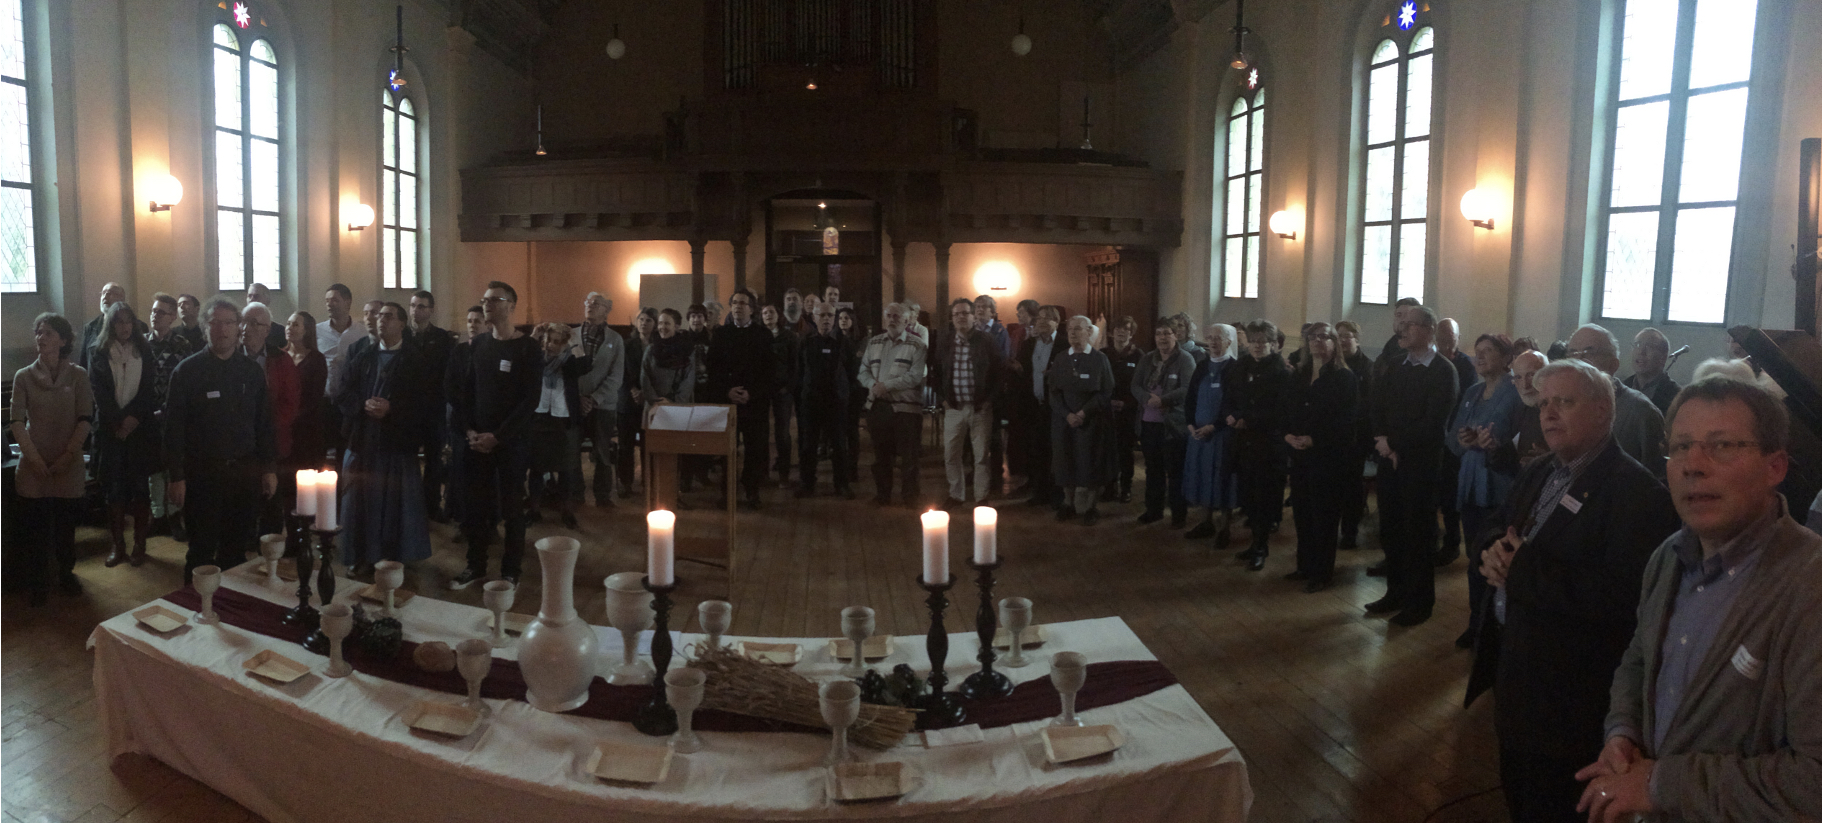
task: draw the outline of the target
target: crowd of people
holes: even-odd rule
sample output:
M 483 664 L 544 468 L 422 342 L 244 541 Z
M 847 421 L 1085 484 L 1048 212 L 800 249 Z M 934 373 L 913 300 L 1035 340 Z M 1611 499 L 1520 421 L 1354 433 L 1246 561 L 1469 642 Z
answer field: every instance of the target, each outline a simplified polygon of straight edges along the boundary
M 992 296 L 953 300 L 939 329 L 926 326 L 916 303 L 889 303 L 874 334 L 834 289 L 766 304 L 744 287 L 719 303 L 640 311 L 626 336 L 607 324 L 613 301 L 591 292 L 577 324 L 519 325 L 514 287 L 492 281 L 455 332 L 434 325 L 435 296 L 419 290 L 406 305 L 372 299 L 355 322 L 352 291 L 339 283 L 325 292 L 326 320 L 300 310 L 278 325 L 260 285 L 241 303 L 156 293 L 144 320 L 112 282 L 79 337 L 67 318 L 47 312 L 32 324 L 37 360 L 15 375 L 11 426 L 23 453 L 16 485 L 34 534 L 27 549 L 32 600 L 41 605 L 53 584 L 76 594 L 74 531 L 86 490 L 85 449 L 106 505 L 110 566 L 145 562 L 147 536 L 162 530 L 189 544 L 184 567 L 238 564 L 292 504 L 297 469 L 339 468 L 342 560 L 360 577 L 378 560 L 419 561 L 431 555 L 428 522 L 458 522 L 468 561 L 451 589 L 488 577 L 491 545 L 500 541 L 499 577 L 517 582 L 529 524 L 551 506 L 569 530 L 588 494 L 581 454 L 589 441 L 597 507 L 631 495 L 644 412 L 655 404 L 705 402 L 737 407 L 740 503 L 758 510 L 769 487 L 814 496 L 826 458 L 834 495 L 856 498 L 860 421 L 873 447 L 873 505 L 958 508 L 1009 495 L 1092 529 L 1109 501 L 1131 503 L 1138 459 L 1146 466 L 1138 526 L 1161 522 L 1222 550 L 1244 528 L 1243 567 L 1263 570 L 1289 498 L 1297 543 L 1288 577 L 1313 594 L 1334 584 L 1337 550 L 1360 547 L 1369 485 L 1376 491 L 1384 595 L 1365 607 L 1409 627 L 1432 618 L 1436 573 L 1468 551 L 1469 620 L 1456 645 L 1475 650 L 1469 697 L 1494 690 L 1504 786 L 1514 820 L 1620 819 L 1634 812 L 1786 820 L 1822 810 L 1821 715 L 1793 707 L 1822 703 L 1814 624 L 1822 607 L 1822 541 L 1784 501 L 1817 499 L 1815 472 L 1792 469 L 1794 429 L 1780 393 L 1742 353 L 1704 363 L 1687 389 L 1669 377 L 1670 341 L 1654 328 L 1637 335 L 1625 381 L 1616 337 L 1592 324 L 1549 346 L 1488 332 L 1463 349 L 1460 325 L 1411 299 L 1395 305 L 1396 334 L 1373 354 L 1353 321 L 1304 323 L 1288 355 L 1285 334 L 1269 320 L 1200 329 L 1186 314 L 1158 318 L 1146 351 L 1132 317 L 1096 321 L 1027 299 L 1004 324 Z M 946 493 L 925 499 L 918 471 L 926 419 L 940 427 Z M 705 482 L 714 461 L 686 461 L 684 483 Z

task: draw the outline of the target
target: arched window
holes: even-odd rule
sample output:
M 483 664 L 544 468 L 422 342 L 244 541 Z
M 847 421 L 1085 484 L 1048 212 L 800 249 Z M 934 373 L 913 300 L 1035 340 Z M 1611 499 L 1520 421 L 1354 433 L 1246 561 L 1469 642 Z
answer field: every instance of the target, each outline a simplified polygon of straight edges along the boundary
M 1607 189 L 1603 207 L 1601 317 L 1703 323 L 1724 322 L 1754 45 L 1757 0 L 1626 0 L 1608 52 L 1618 56 L 1618 68 L 1601 97 L 1607 113 L 1606 162 Z
M 383 90 L 383 122 L 382 185 L 383 286 L 387 288 L 420 289 L 420 261 L 419 222 L 420 184 L 416 108 L 411 99 L 388 88 Z
M 38 290 L 37 223 L 33 217 L 38 175 L 34 174 L 32 128 L 38 109 L 32 105 L 29 82 L 24 0 L 13 0 L 0 15 L 0 147 L 0 232 L 0 257 L 4 257 L 4 267 L 0 271 L 0 292 L 34 292 Z
M 1432 26 L 1417 27 L 1407 39 L 1402 35 L 1381 40 L 1370 57 L 1367 84 L 1364 197 L 1361 229 L 1360 302 L 1385 305 L 1397 297 L 1424 298 L 1428 232 L 1433 61 L 1436 35 Z M 1391 19 L 1403 30 L 1415 26 L 1418 4 L 1405 2 Z
M 1229 298 L 1258 298 L 1259 292 L 1261 217 L 1263 173 L 1263 136 L 1265 92 L 1259 89 L 1248 100 L 1248 92 L 1243 90 L 1236 98 L 1228 116 L 1225 170 L 1225 218 L 1222 224 L 1222 295 Z
M 213 28 L 215 202 L 217 207 L 218 287 L 223 290 L 241 290 L 254 281 L 280 288 L 281 233 L 280 208 L 280 136 L 277 56 L 269 40 L 249 38 L 249 44 L 227 23 L 216 23 Z M 237 25 L 246 28 L 251 18 L 243 4 L 234 4 Z

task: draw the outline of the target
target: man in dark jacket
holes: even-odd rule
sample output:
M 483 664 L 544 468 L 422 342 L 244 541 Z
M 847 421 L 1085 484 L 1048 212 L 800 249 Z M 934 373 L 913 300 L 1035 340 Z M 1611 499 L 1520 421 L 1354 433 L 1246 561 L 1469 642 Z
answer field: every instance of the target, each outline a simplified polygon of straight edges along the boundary
M 1067 343 L 1058 339 L 1057 331 L 1061 313 L 1053 306 L 1044 306 L 1037 311 L 1030 326 L 1030 332 L 1021 343 L 1013 367 L 1015 375 L 1011 382 L 1013 398 L 1011 402 L 1016 444 L 1022 457 L 1020 462 L 1028 477 L 1026 488 L 1031 494 L 1027 504 L 1056 508 L 1061 502 L 1058 491 L 1052 482 L 1050 452 L 1051 422 L 1048 393 L 1044 384 L 1045 371 L 1051 358 L 1067 347 Z
M 1493 618 L 1481 620 L 1468 701 L 1490 686 L 1495 690 L 1501 777 L 1513 821 L 1580 821 L 1575 808 L 1581 792 L 1575 772 L 1600 754 L 1613 674 L 1633 635 L 1644 569 L 1652 553 L 1680 524 L 1668 492 L 1612 439 L 1613 390 L 1605 375 L 1586 363 L 1565 359 L 1540 370 L 1542 426 L 1551 454 L 1526 466 L 1486 533 L 1468 537 L 1497 592 L 1486 604 Z
M 1446 424 L 1458 395 L 1455 367 L 1439 355 L 1433 342 L 1438 316 L 1425 306 L 1411 307 L 1398 327 L 1405 356 L 1392 359 L 1375 385 L 1372 410 L 1376 451 L 1380 459 L 1378 479 L 1381 509 L 1381 541 L 1386 554 L 1387 595 L 1365 607 L 1369 613 L 1398 612 L 1392 619 L 1397 625 L 1414 626 L 1429 620 L 1434 603 L 1434 556 L 1437 543 L 1437 498 Z
M 757 510 L 760 506 L 759 487 L 767 475 L 769 411 L 774 391 L 773 335 L 754 318 L 756 298 L 750 290 L 741 288 L 730 297 L 730 323 L 713 328 L 707 354 L 708 390 L 705 399 L 709 402 L 726 402 L 737 406 L 738 437 L 745 450 L 740 479 L 747 509 Z
M 424 388 L 439 400 L 445 396 L 445 373 L 455 339 L 452 333 L 435 325 L 432 318 L 435 304 L 434 295 L 425 289 L 413 293 L 409 303 L 410 322 L 407 333 L 417 350 L 418 366 L 426 376 Z M 447 422 L 440 403 L 430 403 L 420 407 L 422 446 L 424 451 L 423 494 L 427 515 L 432 521 L 447 522 L 443 498 L 446 472 L 442 453 L 448 440 Z
M 799 435 L 799 486 L 795 493 L 796 498 L 808 498 L 814 493 L 818 468 L 817 450 L 826 441 L 831 459 L 835 490 L 843 499 L 855 499 L 851 484 L 853 478 L 847 474 L 849 444 L 846 439 L 850 384 L 847 372 L 848 344 L 835 327 L 836 310 L 828 303 L 820 303 L 813 309 L 814 331 L 803 338 L 798 347 Z
M 526 531 L 525 490 L 531 450 L 529 439 L 532 419 L 541 394 L 543 354 L 537 341 L 513 324 L 517 291 L 502 281 L 490 281 L 481 302 L 492 331 L 471 340 L 469 364 L 447 389 L 455 407 L 451 436 L 464 436 L 466 449 L 464 472 L 467 476 L 465 535 L 467 546 L 467 568 L 447 584 L 457 591 L 486 576 L 488 549 L 500 519 L 506 523 L 500 567 L 501 577 L 516 584 L 521 571 Z
M 948 334 L 935 334 L 927 359 L 929 385 L 935 387 L 944 409 L 942 427 L 948 496 L 942 507 L 948 509 L 986 500 L 989 491 L 990 459 L 989 439 L 993 431 L 995 411 L 992 400 L 995 386 L 1000 384 L 1001 370 L 997 346 L 984 331 L 976 327 L 973 300 L 957 298 L 951 302 L 951 328 Z M 969 468 L 963 452 L 971 446 L 974 490 L 972 498 L 967 491 Z
M 1290 369 L 1276 349 L 1278 330 L 1274 324 L 1262 319 L 1247 324 L 1244 330 L 1249 356 L 1229 372 L 1233 390 L 1225 395 L 1222 419 L 1235 429 L 1235 463 L 1240 485 L 1240 502 L 1251 532 L 1251 545 L 1237 554 L 1253 572 L 1261 570 L 1268 555 L 1270 534 L 1282 518 L 1286 471 L 1286 449 L 1280 428 L 1281 407 L 1291 379 Z
M 772 432 L 776 451 L 773 467 L 781 483 L 788 484 L 792 457 L 791 423 L 796 411 L 797 363 L 798 336 L 793 323 L 786 323 L 778 307 L 767 305 L 761 311 L 762 322 L 771 336 L 770 344 L 774 363 L 772 379 L 773 392 L 770 402 Z

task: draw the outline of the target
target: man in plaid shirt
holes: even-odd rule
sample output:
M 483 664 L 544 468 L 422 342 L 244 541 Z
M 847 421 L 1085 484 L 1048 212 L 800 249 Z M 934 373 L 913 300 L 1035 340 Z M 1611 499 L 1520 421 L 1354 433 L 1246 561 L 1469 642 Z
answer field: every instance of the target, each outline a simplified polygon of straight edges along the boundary
M 948 334 L 936 334 L 928 360 L 930 385 L 935 388 L 943 403 L 943 438 L 948 495 L 942 507 L 947 509 L 985 501 L 989 487 L 989 439 L 992 433 L 994 414 L 990 387 L 999 384 L 1001 361 L 991 337 L 977 327 L 973 301 L 959 297 L 951 303 L 951 328 Z M 972 463 L 974 492 L 971 497 L 967 491 L 968 467 L 963 450 L 972 449 L 966 459 Z

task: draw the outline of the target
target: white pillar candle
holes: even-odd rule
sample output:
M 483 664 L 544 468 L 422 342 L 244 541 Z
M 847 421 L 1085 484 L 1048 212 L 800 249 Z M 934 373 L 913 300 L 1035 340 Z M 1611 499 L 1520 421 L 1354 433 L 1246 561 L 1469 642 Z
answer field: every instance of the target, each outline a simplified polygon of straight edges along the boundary
M 339 528 L 338 515 L 338 472 L 326 470 L 317 474 L 317 528 L 323 530 L 333 530 Z
M 926 584 L 934 586 L 946 585 L 949 581 L 948 541 L 949 513 L 942 511 L 934 510 L 925 513 L 921 516 L 923 528 L 923 579 Z
M 315 516 L 317 507 L 316 491 L 318 470 L 305 469 L 296 471 L 296 480 L 297 490 L 295 507 L 295 513 L 299 515 Z
M 655 510 L 648 513 L 648 578 L 652 586 L 674 586 L 675 525 L 676 513 L 666 510 Z
M 997 509 L 986 506 L 979 506 L 974 509 L 974 564 L 979 565 L 989 565 L 997 562 Z

